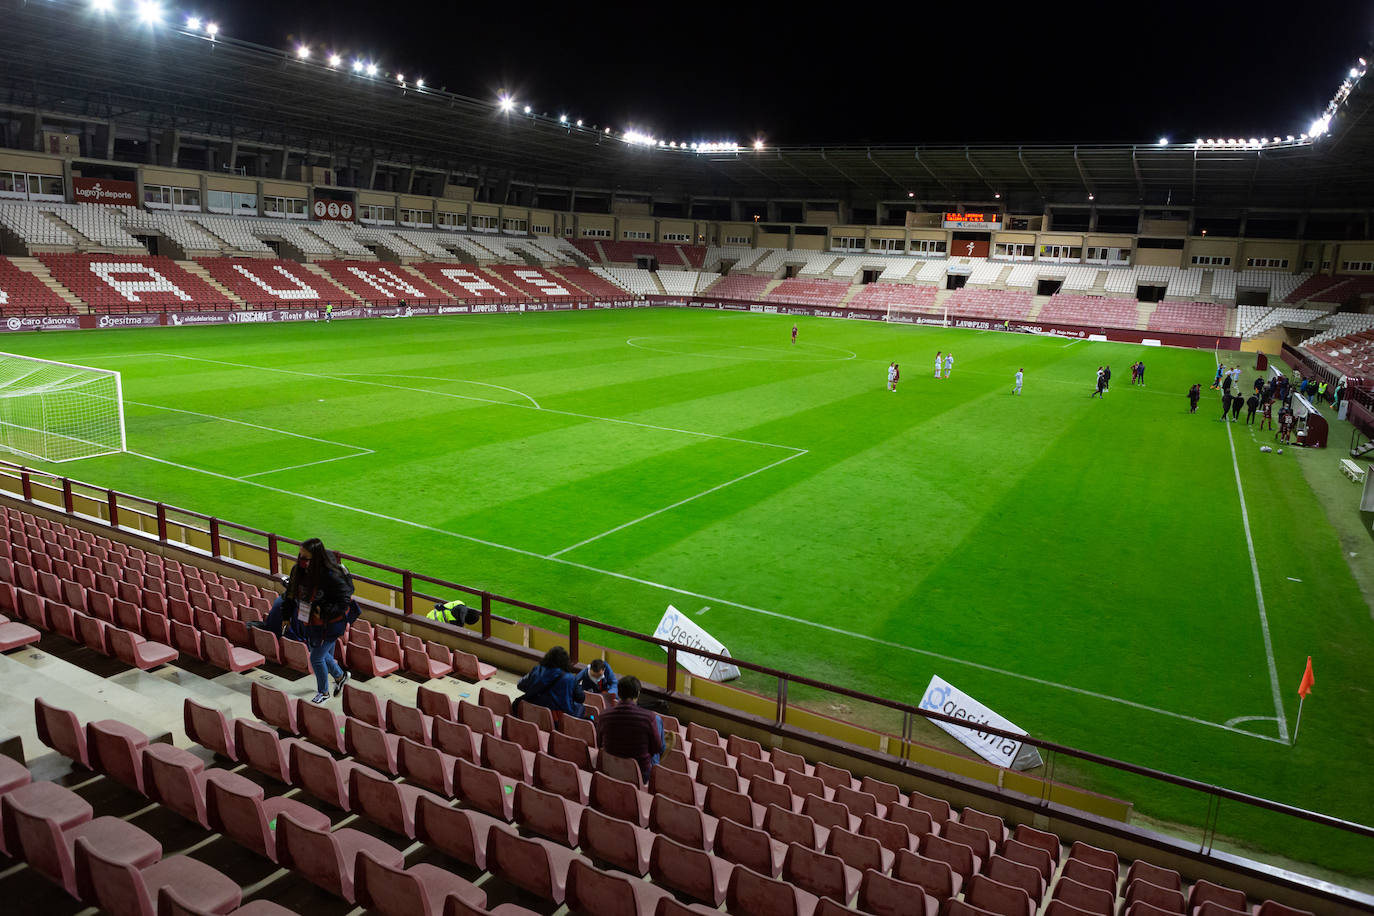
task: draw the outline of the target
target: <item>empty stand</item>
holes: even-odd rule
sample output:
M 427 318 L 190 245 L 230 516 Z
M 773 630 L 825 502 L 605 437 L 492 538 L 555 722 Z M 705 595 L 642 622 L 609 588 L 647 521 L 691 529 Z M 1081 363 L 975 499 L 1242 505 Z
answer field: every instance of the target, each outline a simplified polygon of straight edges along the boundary
M 22 269 L 8 258 L 0 257 L 0 315 L 55 315 L 68 314 L 73 311 L 70 305 L 34 275 Z
M 91 254 L 47 254 L 39 257 L 55 278 L 95 310 L 120 312 L 145 311 L 155 307 L 168 307 L 180 309 L 229 309 L 237 305 L 220 291 L 167 258 L 155 256 Z
M 295 307 L 325 301 L 341 301 L 351 298 L 345 291 L 297 262 L 267 258 L 205 258 L 196 262 L 213 278 L 245 303 L 257 307 Z

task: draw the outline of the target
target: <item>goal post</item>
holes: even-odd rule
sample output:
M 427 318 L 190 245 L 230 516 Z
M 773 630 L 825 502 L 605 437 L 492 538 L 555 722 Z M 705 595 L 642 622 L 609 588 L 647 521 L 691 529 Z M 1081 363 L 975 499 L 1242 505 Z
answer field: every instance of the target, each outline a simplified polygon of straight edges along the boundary
M 121 452 L 126 448 L 121 375 L 114 371 L 0 352 L 0 448 L 22 456 L 50 462 L 61 462 Z

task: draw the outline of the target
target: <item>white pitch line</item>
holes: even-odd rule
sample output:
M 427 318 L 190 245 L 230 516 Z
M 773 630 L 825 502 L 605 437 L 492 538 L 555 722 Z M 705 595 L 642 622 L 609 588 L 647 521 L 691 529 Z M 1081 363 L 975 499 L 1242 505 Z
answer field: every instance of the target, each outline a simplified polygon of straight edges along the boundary
M 1289 744 L 1289 734 L 1277 672 L 1260 577 L 1251 531 L 1242 483 L 1230 423 L 1226 424 L 1246 541 L 1252 571 L 1255 591 L 1275 710 L 1278 721 L 1279 741 L 1285 744 Z
M 245 480 L 256 477 L 309 467 L 374 454 L 374 450 L 366 449 L 350 454 L 328 458 L 296 465 L 266 470 L 243 475 L 240 479 Z
M 465 379 L 442 377 L 434 377 L 410 375 L 387 373 L 351 373 L 344 376 L 351 379 L 376 377 L 457 382 L 504 390 L 528 399 L 536 409 L 542 409 L 537 401 L 526 393 L 513 388 L 494 384 Z
M 172 412 L 187 414 L 248 427 L 306 440 L 353 449 L 360 449 L 361 447 L 343 443 L 249 422 L 185 409 L 169 407 L 162 405 L 125 400 L 124 403 Z
M 688 497 L 586 539 L 548 555 L 554 558 L 650 519 L 739 482 L 809 453 L 806 449 L 786 456 L 767 465 Z
M 807 451 L 798 447 L 646 423 L 618 418 L 604 417 L 550 408 L 526 406 L 522 404 L 477 397 L 367 381 L 356 378 L 269 367 L 174 354 L 160 354 L 166 357 L 230 366 L 237 368 L 265 371 L 371 386 L 394 390 L 426 394 L 454 399 L 467 400 L 525 410 L 538 410 L 552 414 L 619 424 L 661 431 L 679 433 L 709 439 L 747 444 L 798 452 Z
M 895 649 L 977 669 L 1043 686 L 1050 687 L 1265 741 L 1287 744 L 1286 740 L 1268 737 L 1218 723 L 1105 694 L 946 655 L 835 627 L 812 620 L 808 620 L 633 576 L 490 541 L 365 509 L 269 485 L 183 464 L 137 452 L 125 452 L 131 455 L 188 471 L 236 482 L 323 505 L 521 555 L 551 562 L 677 594 L 725 605 Z

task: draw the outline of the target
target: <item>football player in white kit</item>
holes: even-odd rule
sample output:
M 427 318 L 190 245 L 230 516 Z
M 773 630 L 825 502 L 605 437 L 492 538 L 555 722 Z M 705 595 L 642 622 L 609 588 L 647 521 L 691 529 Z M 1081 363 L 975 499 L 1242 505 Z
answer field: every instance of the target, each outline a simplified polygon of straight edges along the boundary
M 942 369 L 943 363 L 942 356 L 942 352 L 937 351 L 935 362 L 934 376 L 938 381 L 942 376 Z
M 1023 377 L 1024 369 L 1020 367 L 1015 374 L 1013 395 L 1020 395 L 1022 391 Z
M 945 356 L 944 370 L 945 368 L 944 377 L 947 379 L 952 374 L 953 359 L 952 352 L 951 352 Z

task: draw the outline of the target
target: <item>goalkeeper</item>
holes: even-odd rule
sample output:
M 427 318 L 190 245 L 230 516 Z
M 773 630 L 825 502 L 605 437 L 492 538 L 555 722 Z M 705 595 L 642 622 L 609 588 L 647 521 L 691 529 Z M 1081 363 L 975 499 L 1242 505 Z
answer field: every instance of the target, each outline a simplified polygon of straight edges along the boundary
M 447 602 L 438 602 L 434 605 L 434 609 L 426 614 L 427 619 L 450 624 L 461 627 L 471 625 L 477 622 L 481 616 L 479 611 L 466 605 L 460 598 Z

